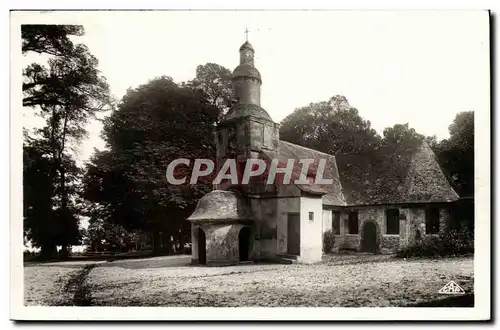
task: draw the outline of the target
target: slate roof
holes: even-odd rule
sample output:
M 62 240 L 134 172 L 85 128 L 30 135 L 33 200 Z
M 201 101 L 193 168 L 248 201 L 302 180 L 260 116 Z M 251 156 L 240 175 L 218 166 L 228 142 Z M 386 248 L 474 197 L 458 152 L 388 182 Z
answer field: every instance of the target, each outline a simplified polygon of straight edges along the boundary
M 253 66 L 249 64 L 241 64 L 235 68 L 232 75 L 232 79 L 239 77 L 250 77 L 258 79 L 260 81 L 262 81 L 261 75 L 259 71 Z
M 286 162 L 290 159 L 296 160 L 293 170 L 292 181 L 299 178 L 302 171 L 302 165 L 297 161 L 301 159 L 313 159 L 314 163 L 309 166 L 309 170 L 306 175 L 310 180 L 310 184 L 297 184 L 298 189 L 307 193 L 323 195 L 323 203 L 327 205 L 345 205 L 345 201 L 342 192 L 341 182 L 340 182 L 335 158 L 334 156 L 284 141 L 279 141 L 279 153 L 277 157 L 280 161 L 280 167 L 286 166 Z M 323 175 L 323 179 L 333 179 L 333 184 L 315 184 L 314 182 L 320 159 L 326 159 Z M 268 159 L 272 159 L 275 155 L 269 152 L 264 152 Z
M 333 206 L 347 206 L 385 204 L 443 202 L 456 201 L 459 197 L 444 175 L 431 148 L 424 142 L 419 147 L 409 151 L 397 151 L 392 154 L 386 151 L 381 151 L 369 153 L 334 156 L 284 141 L 279 141 L 279 155 L 264 150 L 265 155 L 268 160 L 277 157 L 280 161 L 280 167 L 285 167 L 288 159 L 295 159 L 292 181 L 299 177 L 302 169 L 299 159 L 314 159 L 314 163 L 310 167 L 306 177 L 311 178 L 310 184 L 298 184 L 297 187 L 306 193 L 323 195 L 323 204 Z M 319 159 L 326 159 L 326 165 L 323 178 L 328 179 L 333 179 L 333 184 L 317 184 L 313 183 L 316 173 Z
M 425 142 L 413 151 L 408 153 L 400 152 L 389 153 L 385 152 L 377 152 L 336 156 L 340 179 L 343 189 L 343 195 L 348 205 L 392 204 L 407 203 L 449 202 L 457 200 L 458 196 L 444 175 L 431 148 Z
M 423 143 L 419 150 L 414 154 L 411 165 L 409 169 L 405 184 L 408 190 L 408 194 L 407 199 L 414 201 L 455 201 L 459 199 L 458 195 L 452 187 L 442 171 L 437 161 L 435 154 L 427 143 Z
M 252 45 L 247 41 L 243 44 L 242 45 L 239 50 L 241 51 L 246 48 L 251 50 L 254 51 L 254 49 Z

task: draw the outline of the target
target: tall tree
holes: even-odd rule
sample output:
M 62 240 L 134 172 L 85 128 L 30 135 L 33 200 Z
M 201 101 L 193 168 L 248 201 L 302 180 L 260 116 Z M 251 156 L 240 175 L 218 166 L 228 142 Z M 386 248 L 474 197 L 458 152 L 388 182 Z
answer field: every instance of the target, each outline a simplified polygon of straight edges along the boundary
M 71 245 L 78 243 L 79 236 L 78 225 L 78 209 L 76 199 L 76 185 L 81 172 L 71 154 L 72 146 L 77 145 L 86 135 L 85 125 L 94 118 L 97 112 L 107 110 L 111 103 L 108 84 L 97 68 L 98 62 L 85 45 L 73 43 L 70 36 L 80 36 L 84 33 L 82 26 L 32 25 L 22 25 L 23 52 L 34 52 L 51 56 L 46 65 L 32 63 L 23 71 L 24 79 L 22 88 L 24 93 L 23 106 L 32 108 L 46 120 L 46 124 L 43 128 L 35 130 L 34 138 L 38 143 L 28 142 L 29 148 L 44 147 L 38 153 L 50 158 L 50 176 L 54 185 L 50 201 L 51 217 L 57 220 L 52 223 L 60 228 L 57 235 L 51 241 L 63 247 L 64 252 Z M 54 253 L 53 243 L 49 248 L 51 252 L 43 253 L 47 256 Z M 33 220 L 26 223 L 32 224 Z M 46 250 L 42 245 L 42 250 Z
M 394 126 L 385 128 L 383 132 L 383 144 L 387 147 L 391 146 L 394 147 L 398 147 L 407 149 L 411 149 L 420 146 L 421 142 L 426 138 L 421 134 L 415 131 L 415 129 L 410 127 L 408 123 L 405 124 L 395 124 Z
M 441 165 L 452 179 L 452 180 L 460 196 L 474 196 L 474 113 L 473 111 L 462 112 L 457 114 L 453 122 L 449 127 L 450 137 L 442 141 L 434 147 L 435 152 Z
M 371 123 L 360 116 L 357 109 L 353 108 L 345 97 L 337 95 L 332 97 L 329 101 L 316 103 L 312 103 L 308 106 L 296 109 L 293 113 L 288 116 L 281 122 L 280 133 L 280 139 L 331 154 L 339 154 L 354 153 L 371 150 L 376 150 L 380 147 L 381 139 L 375 130 L 371 127 Z
M 24 226 L 24 237 L 34 246 L 42 248 L 42 254 L 47 255 L 53 254 L 56 249 L 56 243 L 54 238 L 57 236 L 58 227 L 53 214 L 52 200 L 55 187 L 55 181 L 51 174 L 53 165 L 48 146 L 31 139 L 26 138 L 23 147 L 23 204 Z
M 108 150 L 96 153 L 87 168 L 85 179 L 85 191 L 87 200 L 103 205 L 103 215 L 112 222 L 128 228 L 143 229 L 153 233 L 156 251 L 159 247 L 160 231 L 168 241 L 172 235 L 180 240 L 184 240 L 189 230 L 186 218 L 195 206 L 196 200 L 213 188 L 208 180 L 194 185 L 173 185 L 166 181 L 166 170 L 169 163 L 178 158 L 189 158 L 192 164 L 196 158 L 215 159 L 214 127 L 220 115 L 219 110 L 203 91 L 183 85 L 179 86 L 167 77 L 160 77 L 127 92 L 116 110 L 105 121 L 103 135 Z M 162 245 L 169 246 L 165 240 Z
M 66 56 L 71 55 L 74 50 L 74 44 L 70 38 L 70 36 L 80 36 L 84 35 L 84 31 L 83 26 L 77 25 L 22 25 L 21 33 L 22 41 L 22 53 L 35 52 L 41 54 L 45 54 L 59 56 Z
M 233 98 L 233 88 L 231 82 L 232 74 L 230 70 L 220 65 L 213 63 L 208 63 L 204 65 L 199 65 L 196 70 L 196 78 L 188 82 L 188 86 L 203 90 L 207 95 L 207 99 L 210 104 L 219 108 L 222 114 L 225 114 L 231 106 Z
M 83 242 L 87 247 L 87 251 L 96 252 L 127 252 L 133 249 L 139 250 L 142 244 L 144 244 L 147 238 L 142 232 L 135 230 L 128 230 L 122 226 L 113 223 L 102 217 L 103 213 L 102 207 L 98 203 L 93 205 L 88 205 L 86 214 L 89 216 L 89 224 Z

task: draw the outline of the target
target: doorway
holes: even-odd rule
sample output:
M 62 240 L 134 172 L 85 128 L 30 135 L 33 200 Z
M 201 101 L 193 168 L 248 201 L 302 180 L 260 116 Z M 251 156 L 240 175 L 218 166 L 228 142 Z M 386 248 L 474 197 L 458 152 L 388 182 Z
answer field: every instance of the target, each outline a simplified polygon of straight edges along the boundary
M 198 228 L 198 263 L 204 265 L 206 264 L 206 236 L 204 231 L 202 228 Z
M 239 244 L 239 260 L 242 261 L 248 261 L 249 259 L 249 255 L 250 235 L 250 228 L 248 227 L 243 227 L 239 232 L 238 238 Z
M 361 252 L 377 253 L 378 251 L 377 225 L 372 221 L 366 221 L 363 227 L 361 241 Z
M 287 232 L 287 253 L 291 255 L 300 255 L 300 213 L 288 213 Z

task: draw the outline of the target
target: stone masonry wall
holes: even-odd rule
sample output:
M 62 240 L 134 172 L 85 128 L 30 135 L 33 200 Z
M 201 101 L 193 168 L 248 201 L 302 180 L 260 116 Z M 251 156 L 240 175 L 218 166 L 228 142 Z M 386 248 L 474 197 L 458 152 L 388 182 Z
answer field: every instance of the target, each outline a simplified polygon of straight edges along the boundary
M 427 235 L 426 230 L 425 206 L 406 207 L 402 207 L 398 205 L 384 205 L 380 206 L 371 206 L 342 209 L 340 219 L 340 235 L 336 235 L 334 251 L 345 249 L 360 251 L 361 247 L 361 235 L 365 222 L 371 221 L 375 222 L 379 230 L 378 239 L 380 253 L 393 253 L 402 247 L 415 242 L 416 232 L 419 229 L 421 237 Z M 399 234 L 387 234 L 386 214 L 385 210 L 390 208 L 392 209 L 397 208 L 400 214 L 399 225 Z M 359 231 L 357 235 L 348 233 L 348 212 L 358 210 L 358 225 Z M 450 216 L 450 211 L 442 206 L 440 209 L 440 231 L 446 230 Z M 332 226 L 330 225 L 323 225 L 324 232 Z M 324 216 L 325 221 L 331 221 L 328 216 Z
M 239 258 L 238 239 L 238 233 L 242 226 L 240 225 L 221 225 L 219 226 L 212 226 L 204 228 L 206 236 L 206 242 L 207 264 L 214 262 L 237 262 Z
M 251 208 L 255 217 L 254 229 L 255 231 L 255 253 L 257 257 L 268 257 L 276 255 L 277 250 L 278 230 L 278 198 L 269 198 L 267 199 L 251 199 Z

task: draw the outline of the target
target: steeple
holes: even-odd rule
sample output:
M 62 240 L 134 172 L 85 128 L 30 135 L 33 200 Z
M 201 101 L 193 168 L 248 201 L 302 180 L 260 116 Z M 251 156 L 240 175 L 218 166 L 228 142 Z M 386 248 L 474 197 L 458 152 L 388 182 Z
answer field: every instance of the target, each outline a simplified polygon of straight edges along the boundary
M 217 126 L 216 142 L 217 154 L 217 167 L 219 170 L 225 159 L 236 159 L 239 165 L 245 166 L 244 161 L 249 158 L 258 158 L 261 150 L 278 151 L 279 131 L 279 126 L 274 122 L 265 109 L 260 106 L 260 89 L 262 81 L 260 73 L 254 66 L 254 49 L 248 40 L 243 43 L 239 49 L 240 57 L 240 62 L 233 72 L 232 81 L 235 102 L 227 113 Z
M 247 39 L 239 49 L 240 57 L 240 62 L 233 72 L 232 81 L 236 99 L 238 104 L 250 104 L 260 106 L 260 87 L 262 83 L 261 75 L 254 65 L 254 57 L 255 51 L 251 44 L 250 44 Z M 246 38 L 248 38 L 248 28 L 246 31 L 247 35 Z

